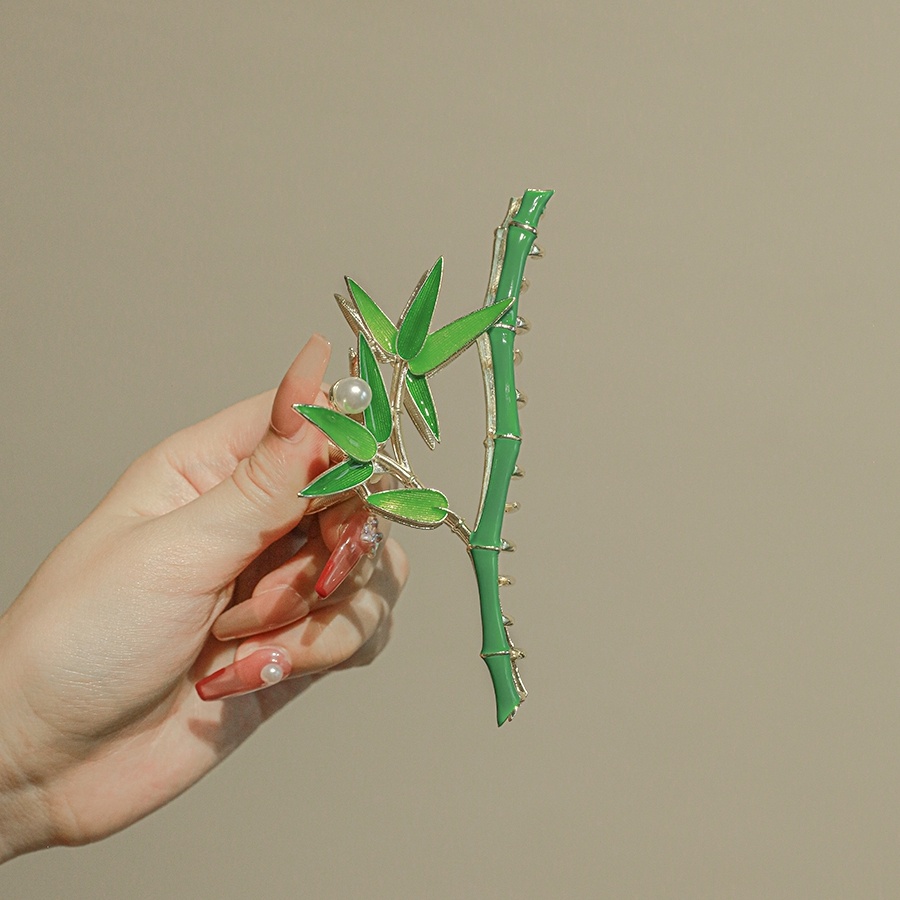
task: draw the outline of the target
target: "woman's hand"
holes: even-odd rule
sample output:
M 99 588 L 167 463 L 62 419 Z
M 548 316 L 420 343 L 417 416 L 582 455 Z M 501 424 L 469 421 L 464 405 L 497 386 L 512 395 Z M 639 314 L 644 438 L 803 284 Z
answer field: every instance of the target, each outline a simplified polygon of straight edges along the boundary
M 127 826 L 179 794 L 235 749 L 257 726 L 329 669 L 369 661 L 385 643 L 392 607 L 407 576 L 403 551 L 391 540 L 324 602 L 308 588 L 359 508 L 348 503 L 301 522 L 307 505 L 296 493 L 328 466 L 327 442 L 290 407 L 295 403 L 323 402 L 320 387 L 331 348 L 323 338 L 314 335 L 293 363 L 277 392 L 251 398 L 169 438 L 130 467 L 95 511 L 52 553 L 0 621 L 0 678 L 4 687 L 0 715 L 0 859 L 50 844 L 76 844 L 98 839 Z M 291 676 L 264 690 L 222 700 L 201 700 L 195 683 L 237 660 L 238 687 L 246 689 Z M 263 678 L 247 673 L 266 652 L 278 666 Z

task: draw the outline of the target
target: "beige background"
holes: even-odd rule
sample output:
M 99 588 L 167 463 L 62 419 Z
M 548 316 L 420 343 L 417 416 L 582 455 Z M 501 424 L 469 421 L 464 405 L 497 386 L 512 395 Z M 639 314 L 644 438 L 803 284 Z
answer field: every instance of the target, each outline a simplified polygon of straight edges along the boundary
M 508 595 L 531 697 L 513 724 L 495 728 L 468 559 L 449 533 L 403 535 L 414 566 L 390 647 L 372 668 L 327 678 L 192 791 L 128 831 L 90 848 L 34 853 L 0 871 L 3 898 L 476 897 L 790 898 L 900 897 L 900 693 L 898 687 L 900 488 L 900 260 L 900 14 L 896 3 L 414 3 L 58 3 L 7 1 L 0 7 L 2 187 L 2 601 L 8 603 L 56 541 L 83 517 L 132 458 L 177 428 L 274 383 L 311 329 L 335 338 L 339 376 L 350 335 L 330 297 L 350 273 L 397 312 L 423 269 L 445 254 L 444 322 L 481 302 L 493 230 L 510 196 L 529 186 L 557 189 L 540 232 L 547 258 L 528 267 L 532 285 L 521 310 L 535 322 L 518 376 L 527 395 L 521 512 L 507 525 L 520 550 L 507 566 L 519 583 Z M 465 356 L 434 383 L 447 436 L 431 471 L 469 513 L 479 477 L 481 404 L 475 358 Z

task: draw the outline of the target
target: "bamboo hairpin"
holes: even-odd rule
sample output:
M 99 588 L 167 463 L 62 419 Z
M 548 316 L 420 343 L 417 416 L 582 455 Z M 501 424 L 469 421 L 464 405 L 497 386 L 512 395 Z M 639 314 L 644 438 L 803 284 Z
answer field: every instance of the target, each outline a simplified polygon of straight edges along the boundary
M 465 544 L 473 562 L 480 600 L 483 639 L 481 654 L 490 672 L 495 696 L 498 726 L 512 718 L 526 695 L 516 664 L 523 655 L 508 634 L 512 621 L 503 614 L 498 591 L 514 581 L 499 573 L 499 554 L 516 548 L 501 537 L 504 515 L 518 507 L 506 499 L 511 479 L 524 473 L 516 466 L 521 440 L 518 410 L 528 399 L 515 387 L 516 337 L 531 327 L 518 311 L 526 261 L 543 255 L 535 243 L 538 222 L 553 191 L 529 190 L 511 202 L 505 218 L 496 231 L 490 278 L 483 306 L 429 334 L 442 276 L 442 258 L 424 275 L 396 326 L 359 285 L 347 277 L 348 298 L 334 295 L 358 341 L 351 355 L 351 377 L 337 382 L 332 391 L 333 409 L 297 404 L 294 409 L 327 435 L 346 457 L 309 484 L 300 495 L 324 504 L 357 492 L 371 513 L 418 528 L 434 528 L 445 523 Z M 484 382 L 486 414 L 485 460 L 479 507 L 472 529 L 449 507 L 446 495 L 419 482 L 409 460 L 401 428 L 404 409 L 431 450 L 440 440 L 439 423 L 428 379 L 473 344 L 477 345 Z M 402 487 L 389 490 L 371 490 L 369 480 L 386 473 L 395 477 Z M 386 385 L 379 364 L 391 367 L 391 378 Z

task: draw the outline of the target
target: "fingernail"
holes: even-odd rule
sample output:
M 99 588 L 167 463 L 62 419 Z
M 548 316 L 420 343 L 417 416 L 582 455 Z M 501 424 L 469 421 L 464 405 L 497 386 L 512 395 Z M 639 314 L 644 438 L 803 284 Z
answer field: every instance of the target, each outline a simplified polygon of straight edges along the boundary
M 277 391 L 273 406 L 271 420 L 272 427 L 281 437 L 292 441 L 299 440 L 303 436 L 305 420 L 296 414 L 292 407 L 295 403 L 312 404 L 318 395 L 330 356 L 331 346 L 329 341 L 320 334 L 313 334 L 304 346 L 287 371 Z
M 202 700 L 210 701 L 243 694 L 278 683 L 287 677 L 291 671 L 290 658 L 285 650 L 275 647 L 260 649 L 206 677 L 196 684 L 196 690 Z
M 349 519 L 337 545 L 331 554 L 315 586 L 316 593 L 323 598 L 327 597 L 345 580 L 359 560 L 365 555 L 374 554 L 383 536 L 378 530 L 378 519 L 364 509 Z

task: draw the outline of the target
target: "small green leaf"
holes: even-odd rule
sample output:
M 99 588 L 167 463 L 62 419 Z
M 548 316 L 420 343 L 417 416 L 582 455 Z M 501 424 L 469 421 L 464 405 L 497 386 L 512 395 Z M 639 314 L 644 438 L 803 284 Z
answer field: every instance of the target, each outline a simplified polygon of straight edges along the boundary
M 342 414 L 330 409 L 313 405 L 295 404 L 293 409 L 317 427 L 338 447 L 352 459 L 365 462 L 369 461 L 376 455 L 378 447 L 376 439 L 366 427 Z
M 440 434 L 438 417 L 433 397 L 426 377 L 406 373 L 406 385 L 409 401 L 406 406 L 418 430 L 431 449 L 440 441 Z
M 427 527 L 435 527 L 444 521 L 448 513 L 446 496 L 438 491 L 430 489 L 399 489 L 373 493 L 366 498 L 366 503 L 383 513 L 389 518 L 394 518 L 407 523 Z
M 361 317 L 371 333 L 374 339 L 387 354 L 394 354 L 397 331 L 395 326 L 381 309 L 357 283 L 349 278 L 345 278 L 346 282 L 352 298 Z
M 422 348 L 409 362 L 409 371 L 416 375 L 424 375 L 432 372 L 449 362 L 466 349 L 484 332 L 499 320 L 513 305 L 515 297 L 508 300 L 483 307 L 465 315 L 429 335 Z
M 422 348 L 428 334 L 439 292 L 442 272 L 443 259 L 439 257 L 433 267 L 424 277 L 409 303 L 402 318 L 396 341 L 396 352 L 402 358 L 408 360 L 415 356 Z
M 359 371 L 360 377 L 368 383 L 372 390 L 372 401 L 364 412 L 364 419 L 366 427 L 370 430 L 379 444 L 385 443 L 390 436 L 392 428 L 392 419 L 390 405 L 383 378 L 370 346 L 364 334 L 360 333 L 358 337 Z
M 323 473 L 300 492 L 299 497 L 316 497 L 339 493 L 349 490 L 367 481 L 372 475 L 374 471 L 374 466 L 372 462 L 358 462 L 354 460 L 345 460 Z

